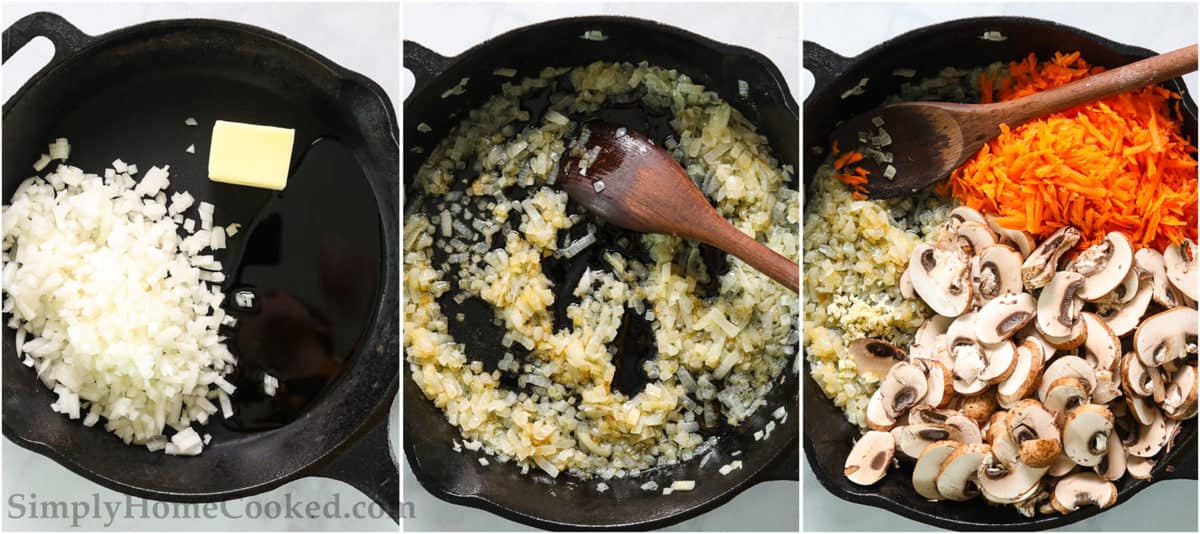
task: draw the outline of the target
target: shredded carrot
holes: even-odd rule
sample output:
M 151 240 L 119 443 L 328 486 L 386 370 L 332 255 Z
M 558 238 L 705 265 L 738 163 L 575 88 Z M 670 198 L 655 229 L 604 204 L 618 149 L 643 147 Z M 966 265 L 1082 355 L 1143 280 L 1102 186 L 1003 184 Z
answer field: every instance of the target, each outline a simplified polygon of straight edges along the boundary
M 941 188 L 972 208 L 997 216 L 998 225 L 1029 231 L 1042 240 L 1065 224 L 1077 227 L 1083 235 L 1078 250 L 1100 241 L 1111 231 L 1124 231 L 1136 248 L 1153 247 L 1160 250 L 1185 238 L 1197 239 L 1197 171 L 1196 150 L 1182 133 L 1179 109 L 1179 95 L 1156 85 L 1064 111 L 1014 128 L 1002 126 L 1000 135 L 954 172 Z M 1056 53 L 1051 60 L 1039 63 L 1034 55 L 1010 64 L 1010 77 L 1002 80 L 993 94 L 994 80 L 980 76 L 981 101 L 1007 101 L 1069 83 L 1104 70 L 1090 65 L 1076 52 L 1069 54 Z

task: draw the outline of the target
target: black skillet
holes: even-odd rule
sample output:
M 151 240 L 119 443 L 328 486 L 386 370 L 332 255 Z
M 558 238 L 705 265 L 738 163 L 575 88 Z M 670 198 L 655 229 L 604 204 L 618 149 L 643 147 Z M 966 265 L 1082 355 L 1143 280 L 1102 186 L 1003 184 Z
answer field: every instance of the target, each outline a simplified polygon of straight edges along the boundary
M 1045 59 L 1056 51 L 1080 51 L 1087 61 L 1111 68 L 1153 55 L 1152 51 L 1120 44 L 1077 29 L 1049 21 L 1012 17 L 987 17 L 957 20 L 918 29 L 889 40 L 853 58 L 845 58 L 814 43 L 804 42 L 804 66 L 816 77 L 813 91 L 805 101 L 804 148 L 824 145 L 835 123 L 878 106 L 886 96 L 899 93 L 901 79 L 891 74 L 897 68 L 917 69 L 917 78 L 934 75 L 945 66 L 964 68 L 1023 58 L 1032 52 Z M 1073 523 L 1099 513 L 1096 507 L 1087 507 L 1068 515 L 1040 515 L 1033 519 L 1022 517 L 1011 507 L 988 506 L 981 498 L 966 503 L 926 502 L 911 488 L 911 465 L 890 472 L 879 484 L 864 488 L 850 483 L 842 473 L 844 461 L 858 432 L 811 379 L 806 361 L 804 382 L 805 454 L 818 480 L 836 496 L 850 501 L 883 508 L 924 523 L 955 530 L 1029 530 L 1053 528 Z M 1117 506 L 1158 480 L 1196 479 L 1196 418 L 1185 421 L 1171 451 L 1163 455 L 1154 469 L 1152 480 L 1134 480 L 1128 477 L 1117 483 L 1119 494 Z M 1196 132 L 1196 105 L 1179 78 L 1164 85 L 1184 95 L 1182 110 L 1186 132 Z M 812 177 L 823 158 L 806 152 L 804 171 L 806 187 L 811 186 Z M 863 95 L 843 99 L 839 96 L 866 76 L 870 80 Z M 1008 39 L 1000 42 L 985 41 L 978 38 L 986 31 L 999 31 Z
M 143 173 L 153 165 L 170 164 L 172 186 L 215 204 L 217 224 L 240 223 L 243 229 L 218 256 L 226 262 L 225 292 L 248 288 L 257 294 L 253 311 L 233 309 L 231 296 L 225 303 L 240 325 L 224 332 L 239 360 L 234 419 L 216 418 L 198 431 L 213 434 L 211 445 L 198 457 L 172 457 L 123 444 L 99 425 L 89 429 L 48 409 L 55 397 L 14 355 L 14 330 L 4 328 L 3 433 L 15 443 L 46 456 L 89 479 L 120 492 L 158 500 L 208 502 L 253 495 L 308 475 L 340 479 L 365 493 L 395 519 L 398 512 L 398 475 L 389 443 L 387 413 L 398 388 L 397 253 L 398 143 L 396 119 L 391 101 L 375 83 L 282 36 L 251 26 L 212 20 L 175 20 L 146 23 L 97 36 L 86 35 L 58 15 L 39 12 L 20 19 L 2 33 L 5 61 L 36 36 L 51 40 L 55 56 L 3 106 L 3 190 L 6 203 L 20 182 L 34 173 L 30 165 L 54 137 L 68 137 L 72 145 L 70 163 L 100 173 L 116 156 L 137 164 Z M 211 183 L 206 176 L 207 153 L 212 122 L 217 118 L 296 128 L 290 186 L 282 193 Z M 271 399 L 259 392 L 264 371 L 280 378 L 280 393 Z M 199 127 L 185 126 L 186 117 L 196 117 Z M 196 155 L 184 152 L 193 143 Z
M 430 493 L 449 502 L 480 508 L 519 522 L 546 529 L 649 529 L 673 524 L 712 509 L 762 480 L 798 480 L 798 426 L 794 414 L 798 398 L 798 382 L 790 371 L 784 371 L 782 382 L 767 396 L 768 406 L 737 428 L 723 428 L 711 459 L 700 458 L 641 477 L 607 481 L 611 489 L 600 495 L 595 483 L 561 475 L 555 480 L 536 470 L 522 476 L 511 463 L 480 466 L 475 453 L 451 451 L 451 439 L 460 439 L 459 431 L 447 422 L 440 411 L 422 395 L 406 371 L 404 398 L 404 449 L 415 476 Z M 679 69 L 738 108 L 769 140 L 775 156 L 783 163 L 798 164 L 798 109 L 779 71 L 763 56 L 750 50 L 718 43 L 695 34 L 650 21 L 619 17 L 596 16 L 556 20 L 517 29 L 489 40 L 453 58 L 445 58 L 414 42 L 404 43 L 404 63 L 416 78 L 414 90 L 404 103 L 406 151 L 419 146 L 424 153 L 405 152 L 405 194 L 412 199 L 416 190 L 413 177 L 429 152 L 464 114 L 497 93 L 505 80 L 491 73 L 501 67 L 516 68 L 521 76 L 535 75 L 547 66 L 582 66 L 598 60 L 641 62 Z M 468 341 L 468 354 L 488 354 L 470 350 L 473 342 L 496 344 L 500 334 L 492 329 L 490 315 L 482 314 L 477 321 L 468 315 L 466 329 L 475 332 Z M 636 113 L 617 113 L 607 118 L 649 132 L 658 143 L 666 133 L 659 120 Z M 696 490 L 669 495 L 638 489 L 646 480 L 668 481 L 672 479 L 696 479 Z M 788 408 L 789 416 L 766 441 L 754 441 L 753 432 L 762 428 L 780 405 Z M 722 477 L 716 468 L 733 460 L 732 453 L 740 450 L 744 468 Z M 441 98 L 464 77 L 470 78 L 464 95 Z M 588 30 L 601 30 L 608 40 L 586 41 L 579 37 Z M 738 97 L 738 79 L 749 82 L 750 97 Z M 585 253 L 572 264 L 564 271 L 582 271 Z M 416 129 L 423 122 L 433 129 L 425 134 Z M 556 303 L 568 297 L 556 294 Z

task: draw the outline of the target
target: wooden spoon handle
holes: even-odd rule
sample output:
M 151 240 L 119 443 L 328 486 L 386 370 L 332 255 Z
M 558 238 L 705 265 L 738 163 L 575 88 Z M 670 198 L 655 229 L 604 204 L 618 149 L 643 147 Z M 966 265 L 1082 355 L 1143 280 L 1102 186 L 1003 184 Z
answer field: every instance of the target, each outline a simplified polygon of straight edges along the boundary
M 742 232 L 718 215 L 719 222 L 708 225 L 705 235 L 695 236 L 697 240 L 707 243 L 739 258 L 755 269 L 761 272 L 794 292 L 799 293 L 800 270 L 798 265 Z
M 1198 45 L 1191 45 L 1170 52 L 1148 58 L 1085 78 L 1054 89 L 1044 91 L 1001 104 L 1008 107 L 1000 122 L 1014 126 L 1042 116 L 1171 79 L 1198 70 Z

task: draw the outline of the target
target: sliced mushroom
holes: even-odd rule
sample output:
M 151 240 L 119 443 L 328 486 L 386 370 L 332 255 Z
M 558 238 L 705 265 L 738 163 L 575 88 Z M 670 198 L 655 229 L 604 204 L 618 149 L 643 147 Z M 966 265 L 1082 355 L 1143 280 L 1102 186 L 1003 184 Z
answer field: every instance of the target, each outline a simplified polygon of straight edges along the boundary
M 1178 370 L 1172 378 L 1171 382 L 1166 388 L 1165 397 L 1161 405 L 1161 409 L 1166 417 L 1178 420 L 1185 419 L 1195 416 L 1197 412 L 1197 366 L 1185 365 Z
M 915 490 L 922 496 L 930 500 L 939 500 L 943 498 L 937 490 L 937 480 L 940 473 L 942 464 L 953 454 L 960 444 L 953 441 L 942 441 L 928 445 L 920 454 L 913 470 L 912 480 Z
M 1010 376 L 1015 367 L 1016 359 L 1016 348 L 1014 342 L 1007 340 L 994 344 L 985 344 L 983 347 L 986 358 L 987 365 L 976 377 L 976 381 L 982 381 L 989 385 L 999 383 Z M 973 394 L 977 392 L 962 391 L 963 394 Z
M 1078 466 L 1076 463 L 1064 454 L 1060 452 L 1060 454 L 1053 460 L 1047 473 L 1051 477 L 1062 477 L 1076 470 Z
M 1143 283 L 1128 302 L 1121 304 L 1103 304 L 1098 307 L 1097 314 L 1107 325 L 1115 336 L 1123 336 L 1135 330 L 1149 306 L 1153 293 L 1151 286 Z
M 1150 397 L 1146 397 L 1126 396 L 1126 403 L 1130 416 L 1140 425 L 1152 425 L 1156 417 L 1158 417 L 1160 412 Z
M 987 302 L 978 312 L 978 317 L 976 321 L 976 337 L 982 344 L 997 344 L 1010 338 L 1033 319 L 1038 311 L 1037 302 L 1031 294 L 1021 293 L 1000 295 Z
M 1062 442 L 1063 452 L 1077 464 L 1083 466 L 1096 466 L 1105 458 L 1109 445 L 1108 439 L 1114 425 L 1114 416 L 1106 407 L 1094 404 L 1085 404 L 1074 408 L 1070 411 L 1062 428 Z
M 1111 482 L 1105 480 L 1095 473 L 1090 471 L 1083 471 L 1068 475 L 1057 482 L 1052 493 L 1051 504 L 1055 510 L 1065 514 L 1075 511 L 1084 506 L 1095 505 L 1102 509 L 1113 505 L 1117 498 L 1117 487 Z
M 1096 384 L 1092 391 L 1091 398 L 1092 402 L 1099 404 L 1107 404 L 1122 396 L 1118 375 L 1111 371 L 1103 370 L 1105 371 L 1096 371 Z
M 896 418 L 889 416 L 884 409 L 883 398 L 881 389 L 877 389 L 868 402 L 864 418 L 867 427 L 875 431 L 879 431 L 886 432 L 892 429 L 896 424 Z
M 927 385 L 926 396 L 919 402 L 937 408 L 945 406 L 953 395 L 953 376 L 951 370 L 937 360 L 925 359 L 914 359 L 913 361 L 923 366 L 927 379 Z
M 1020 293 L 1024 290 L 1021 278 L 1021 269 L 1022 257 L 1017 251 L 1006 245 L 993 245 L 981 250 L 973 267 L 972 276 L 976 298 L 983 302 L 988 301 L 1002 295 L 1010 293 Z
M 1115 430 L 1109 432 L 1107 440 L 1108 445 L 1106 453 L 1103 459 L 1094 468 L 1095 472 L 1103 478 L 1110 481 L 1116 481 L 1122 478 L 1126 470 L 1126 453 L 1120 442 Z
M 908 268 L 906 268 L 902 273 L 899 282 L 899 290 L 902 297 L 909 300 L 916 298 L 915 288 L 913 286 Z
M 861 437 L 851 450 L 844 467 L 844 474 L 853 483 L 864 486 L 872 485 L 882 479 L 891 463 L 895 446 L 892 435 L 886 432 L 870 431 Z
M 962 443 L 961 434 L 956 428 L 949 425 L 938 423 L 918 423 L 893 428 L 890 432 L 895 441 L 896 449 L 907 458 L 918 458 L 926 447 L 936 442 L 949 440 Z
M 1045 401 L 1049 387 L 1059 379 L 1065 377 L 1074 377 L 1083 380 L 1088 386 L 1089 395 L 1094 388 L 1096 381 L 1094 369 L 1084 360 L 1076 356 L 1060 356 L 1051 362 L 1043 372 L 1043 377 L 1038 392 L 1038 400 Z
M 1031 290 L 1045 286 L 1052 278 L 1057 270 L 1059 261 L 1063 254 L 1075 246 L 1081 237 L 1079 231 L 1073 227 L 1065 226 L 1053 233 L 1028 255 L 1022 265 L 1022 279 L 1026 288 Z
M 978 211 L 968 206 L 959 206 L 954 208 L 948 213 L 945 225 L 945 229 L 950 232 L 957 232 L 957 229 L 965 222 L 978 222 L 982 223 L 986 222 L 984 216 Z
M 973 421 L 977 428 L 983 426 L 997 409 L 998 405 L 994 392 L 990 391 L 986 391 L 980 394 L 965 397 L 959 405 L 958 408 L 962 415 Z
M 1089 301 L 1098 300 L 1119 286 L 1130 271 L 1134 262 L 1132 246 L 1123 232 L 1116 231 L 1108 233 L 1102 241 L 1086 249 L 1078 255 L 1069 268 L 1085 277 L 1085 283 L 1076 294 L 1079 298 Z
M 1036 246 L 1036 241 L 1034 236 L 1029 232 L 1022 230 L 1017 230 L 1005 228 L 997 223 L 994 217 L 990 216 L 984 216 L 988 225 L 1004 242 L 1011 243 L 1022 259 L 1029 256 Z
M 1130 269 L 1123 280 L 1111 291 L 1093 302 L 1098 304 L 1111 305 L 1118 305 L 1127 303 L 1132 300 L 1137 291 L 1141 286 L 1140 274 L 1135 262 L 1135 267 Z
M 999 405 L 1005 408 L 1010 408 L 1018 401 L 1027 397 L 1035 391 L 1041 379 L 1044 362 L 1042 345 L 1035 340 L 1027 338 L 1016 350 L 1016 362 L 1012 372 L 1008 378 L 1000 382 L 997 388 L 997 398 Z
M 1050 412 L 1056 416 L 1056 421 L 1061 424 L 1065 422 L 1068 413 L 1079 406 L 1089 404 L 1090 398 L 1088 385 L 1081 378 L 1066 376 L 1053 381 L 1048 388 L 1044 405 Z
M 959 415 L 957 411 L 945 409 L 940 409 L 926 404 L 922 404 L 913 407 L 908 413 L 907 424 L 912 425 L 928 423 L 946 424 L 951 416 Z
M 1086 325 L 1087 337 L 1082 347 L 1081 355 L 1098 371 L 1114 369 L 1117 362 L 1121 355 L 1121 344 L 1120 340 L 1100 317 L 1090 312 L 1082 312 L 1082 317 Z
M 1009 504 L 1019 502 L 1031 497 L 1039 490 L 1039 483 L 1047 470 L 1046 467 L 1037 468 L 1031 467 L 1019 461 L 1010 463 L 1001 462 L 995 455 L 987 455 L 981 463 L 977 475 L 977 484 L 980 491 L 987 500 L 994 503 Z
M 944 461 L 936 481 L 936 488 L 938 492 L 944 499 L 956 501 L 967 501 L 978 494 L 976 484 L 978 469 L 984 458 L 991 455 L 990 448 L 987 444 L 962 444 Z
M 1130 397 L 1147 397 L 1152 396 L 1155 388 L 1154 381 L 1157 375 L 1149 372 L 1134 352 L 1129 352 L 1120 360 L 1119 369 L 1121 380 L 1121 386 L 1126 395 Z
M 992 448 L 993 455 L 1002 463 L 1010 464 L 1019 460 L 1019 447 L 1008 432 L 1007 423 L 1008 411 L 1002 411 L 996 413 L 987 428 L 986 441 Z
M 992 231 L 985 222 L 979 221 L 966 221 L 958 225 L 955 232 L 957 236 L 959 245 L 968 256 L 974 256 L 981 252 L 986 248 L 997 244 L 999 239 L 995 232 Z
M 888 418 L 895 420 L 905 413 L 909 408 L 915 405 L 925 397 L 927 391 L 928 383 L 923 367 L 911 362 L 899 362 L 891 368 L 879 387 L 883 409 Z
M 957 317 L 967 310 L 972 300 L 972 289 L 970 284 L 969 261 L 958 249 L 952 250 L 921 243 L 914 250 L 910 257 L 908 268 L 910 278 L 917 295 L 938 314 L 950 317 Z
M 1137 440 L 1131 444 L 1125 446 L 1127 453 L 1134 456 L 1145 458 L 1155 457 L 1168 443 L 1171 437 L 1166 420 L 1158 410 L 1154 408 L 1154 416 L 1152 422 L 1147 425 L 1141 425 L 1138 429 Z
M 1126 454 L 1126 469 L 1132 478 L 1141 480 L 1152 479 L 1151 473 L 1157 461 L 1148 458 L 1144 458 Z
M 1140 361 L 1147 367 L 1156 367 L 1170 361 L 1187 358 L 1189 353 L 1195 354 L 1197 331 L 1200 326 L 1200 319 L 1195 308 L 1185 307 L 1178 307 L 1153 315 L 1143 321 L 1134 334 L 1134 347 Z
M 1183 304 L 1184 295 L 1171 282 L 1167 275 L 1165 260 L 1163 254 L 1151 248 L 1142 248 L 1135 253 L 1135 270 L 1139 273 L 1139 277 L 1148 281 L 1148 285 L 1143 282 L 1142 287 L 1149 286 L 1152 290 L 1152 296 L 1154 301 L 1167 308 L 1172 308 Z
M 913 342 L 910 346 L 909 355 L 914 358 L 924 358 L 935 359 L 939 348 L 942 344 L 942 340 L 955 318 L 938 315 L 934 315 L 926 320 L 916 331 Z
M 1199 252 L 1197 244 L 1189 239 L 1185 239 L 1182 243 L 1171 244 L 1163 251 L 1163 256 L 1167 277 L 1175 287 L 1193 301 L 1200 300 L 1200 286 L 1200 276 L 1196 273 L 1200 272 L 1200 261 L 1197 257 Z
M 1007 419 L 1008 431 L 1014 443 L 1018 446 L 1021 461 L 1033 467 L 1045 467 L 1051 464 L 1060 451 L 1059 445 L 1060 433 L 1056 425 L 1054 416 L 1036 399 L 1025 399 L 1016 403 L 1009 411 Z
M 881 380 L 886 377 L 891 367 L 897 363 L 907 360 L 907 355 L 904 351 L 892 344 L 882 340 L 870 338 L 862 338 L 851 343 L 848 349 L 849 354 L 853 359 L 860 374 L 866 374 Z
M 1048 342 L 1058 348 L 1062 348 L 1081 334 L 1086 335 L 1085 326 L 1081 320 L 1080 313 L 1082 304 L 1074 295 L 1083 285 L 1084 279 L 1080 274 L 1069 271 L 1063 271 L 1054 275 L 1038 297 L 1036 324 L 1039 330 Z
M 967 395 L 977 393 L 986 388 L 989 383 L 985 380 L 980 380 L 979 376 L 988 366 L 988 353 L 975 337 L 976 323 L 978 315 L 973 312 L 958 317 L 948 330 L 944 340 L 945 346 L 953 361 L 954 390 L 959 393 Z

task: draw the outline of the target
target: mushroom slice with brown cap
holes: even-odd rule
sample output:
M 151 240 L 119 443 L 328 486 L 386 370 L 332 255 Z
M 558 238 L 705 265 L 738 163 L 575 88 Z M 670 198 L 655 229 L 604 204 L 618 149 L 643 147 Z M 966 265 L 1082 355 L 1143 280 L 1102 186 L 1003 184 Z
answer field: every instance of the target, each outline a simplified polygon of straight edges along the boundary
M 1020 462 L 1005 463 L 1001 461 L 994 455 L 989 455 L 984 458 L 979 467 L 977 475 L 977 484 L 980 491 L 987 500 L 993 503 L 1006 504 L 1016 503 L 1032 497 L 1038 490 L 1040 481 L 1047 470 L 1047 467 L 1035 468 Z
M 1019 447 L 1008 432 L 1007 423 L 1008 411 L 1003 411 L 996 414 L 988 425 L 986 433 L 986 441 L 992 448 L 993 455 L 1000 461 L 1007 464 L 1018 461 L 1020 453 Z
M 1106 407 L 1093 404 L 1086 404 L 1074 408 L 1068 414 L 1062 429 L 1062 445 L 1064 453 L 1080 466 L 1096 466 L 1105 458 L 1109 445 L 1109 436 L 1114 424 L 1114 417 Z
M 1045 401 L 1049 387 L 1059 379 L 1065 377 L 1075 377 L 1084 381 L 1087 385 L 1089 394 L 1094 388 L 1096 381 L 1094 369 L 1084 360 L 1077 356 L 1060 356 L 1051 362 L 1043 372 L 1042 379 L 1038 392 L 1038 400 Z
M 938 492 L 944 499 L 956 501 L 966 501 L 978 495 L 976 484 L 978 469 L 984 458 L 991 455 L 990 448 L 987 444 L 964 444 L 959 446 L 943 463 L 936 481 L 936 488 Z
M 853 483 L 864 486 L 868 486 L 874 484 L 883 478 L 891 464 L 895 445 L 893 438 L 888 432 L 868 431 L 855 444 L 845 462 L 844 471 L 845 476 Z
M 1139 457 L 1126 454 L 1126 469 L 1132 478 L 1141 480 L 1152 479 L 1151 473 L 1157 462 L 1152 459 Z
M 1081 322 L 1080 315 L 1082 304 L 1074 295 L 1084 284 L 1083 275 L 1069 271 L 1063 271 L 1054 275 L 1038 297 L 1036 326 L 1049 342 L 1058 346 L 1055 340 L 1070 339 L 1074 337 Z
M 1111 371 L 1104 370 L 1100 371 L 1096 371 L 1096 384 L 1091 393 L 1091 401 L 1098 404 L 1107 404 L 1122 396 L 1118 375 Z
M 1167 362 L 1188 357 L 1189 353 L 1195 353 L 1197 333 L 1200 323 L 1196 309 L 1188 307 L 1178 307 L 1154 315 L 1142 321 L 1134 336 L 1134 347 L 1140 361 L 1147 367 L 1157 367 Z
M 967 310 L 972 300 L 972 289 L 970 283 L 970 269 L 969 258 L 963 256 L 960 250 L 937 247 L 925 243 L 915 246 L 908 265 L 909 276 L 917 295 L 938 314 L 950 317 L 959 316 Z
M 996 391 L 998 404 L 1002 407 L 1009 408 L 1022 399 L 1027 397 L 1035 391 L 1041 379 L 1044 362 L 1042 346 L 1034 340 L 1026 339 L 1021 345 L 1016 348 L 1016 360 L 1009 377 L 999 383 Z
M 966 397 L 959 403 L 958 408 L 959 412 L 980 427 L 986 424 L 991 416 L 998 409 L 998 403 L 994 392 L 989 390 L 982 393 Z
M 911 360 L 923 366 L 927 379 L 927 385 L 926 396 L 919 402 L 936 408 L 940 408 L 948 404 L 954 393 L 953 388 L 953 376 L 951 371 L 942 363 L 936 360 L 928 359 L 916 359 Z
M 908 360 L 907 355 L 904 351 L 892 344 L 882 340 L 871 338 L 863 338 L 852 342 L 847 350 L 853 359 L 860 374 L 867 374 L 881 380 L 886 377 L 891 367 L 897 363 Z
M 955 232 L 957 236 L 959 245 L 968 256 L 975 256 L 986 248 L 998 244 L 999 239 L 995 232 L 990 229 L 985 222 L 979 221 L 965 221 L 959 225 Z
M 1023 292 L 1023 287 L 1020 270 L 1022 259 L 1020 254 L 1009 246 L 996 244 L 982 249 L 976 257 L 973 264 L 972 277 L 976 298 L 983 303 L 1005 294 Z
M 915 490 L 922 496 L 930 500 L 939 500 L 943 498 L 937 490 L 937 479 L 943 463 L 961 444 L 953 441 L 941 441 L 929 445 L 920 454 L 913 469 L 912 481 Z
M 1115 335 L 1119 337 L 1135 330 L 1149 306 L 1153 293 L 1151 286 L 1147 284 L 1141 284 L 1132 298 L 1124 304 L 1100 304 L 1097 309 L 1097 316 L 1101 318 Z
M 1163 251 L 1163 256 L 1167 277 L 1173 285 L 1193 301 L 1200 300 L 1200 286 L 1200 276 L 1196 273 L 1200 272 L 1200 259 L 1196 258 L 1199 251 L 1196 243 L 1189 239 L 1184 239 L 1182 243 L 1171 244 Z
M 1053 416 L 1041 403 L 1034 399 L 1024 399 L 1013 406 L 1009 413 L 1006 421 L 1010 436 L 1018 448 L 1021 461 L 1033 467 L 1044 467 L 1051 464 L 1060 451 L 1059 443 L 1060 433 Z
M 1084 506 L 1095 505 L 1102 509 L 1113 505 L 1117 499 L 1117 488 L 1112 482 L 1105 480 L 1095 473 L 1090 471 L 1083 471 L 1068 475 L 1057 481 L 1052 493 L 1051 502 L 1053 508 L 1063 514 L 1073 512 Z
M 1076 257 L 1068 268 L 1084 276 L 1086 281 L 1076 294 L 1079 298 L 1089 301 L 1100 299 L 1120 285 L 1132 268 L 1134 261 L 1134 251 L 1128 239 L 1122 232 L 1115 231 L 1108 233 L 1102 241 L 1086 249 Z
M 1083 345 L 1082 355 L 1097 371 L 1106 370 L 1112 370 L 1121 355 L 1121 344 L 1120 340 L 1100 317 L 1090 312 L 1082 312 L 1082 318 L 1086 325 L 1087 337 Z
M 1168 278 L 1163 254 L 1151 248 L 1142 248 L 1135 253 L 1135 269 L 1139 274 L 1140 278 L 1147 281 L 1140 285 L 1151 287 L 1153 300 L 1166 308 L 1172 308 L 1182 305 L 1184 296 L 1171 282 Z
M 1052 234 L 1027 256 L 1022 265 L 1022 279 L 1025 287 L 1030 290 L 1043 287 L 1050 281 L 1057 271 L 1059 261 L 1063 254 L 1075 246 L 1080 238 L 1080 232 L 1074 227 L 1064 226 Z
M 1180 420 L 1189 418 L 1197 414 L 1197 366 L 1185 365 L 1175 372 L 1170 383 L 1166 388 L 1165 397 L 1161 405 L 1164 415 L 1172 419 Z
M 1089 404 L 1090 398 L 1088 385 L 1080 378 L 1068 376 L 1056 379 L 1048 388 L 1044 405 L 1056 418 L 1059 423 L 1065 422 L 1068 413 L 1079 406 Z
M 964 222 L 976 222 L 985 223 L 986 219 L 979 211 L 967 206 L 959 206 L 954 208 L 948 213 L 944 227 L 945 230 L 951 232 L 957 232 L 957 230 Z
M 883 409 L 888 418 L 894 420 L 898 418 L 924 398 L 927 392 L 928 382 L 922 366 L 912 362 L 900 362 L 893 366 L 881 383 L 879 388 Z
M 984 217 L 989 227 L 1001 238 L 1002 242 L 1010 243 L 1014 247 L 1022 259 L 1028 256 L 1033 251 L 1036 246 L 1036 239 L 1032 234 L 1026 231 L 1005 228 L 997 223 L 995 217 L 989 215 Z
M 990 385 L 999 383 L 1010 376 L 1015 366 L 1016 358 L 1016 346 L 1011 340 L 1003 340 L 995 344 L 985 344 L 983 347 L 986 358 L 987 365 L 977 376 L 977 381 L 983 381 Z
M 946 424 L 949 418 L 960 414 L 956 411 L 947 409 L 941 409 L 925 404 L 921 404 L 910 409 L 907 419 L 907 424 L 912 425 L 926 423 L 931 423 Z
M 1156 456 L 1168 443 L 1171 437 L 1166 420 L 1159 411 L 1155 408 L 1153 413 L 1154 417 L 1151 423 L 1147 425 L 1139 425 L 1137 439 L 1131 444 L 1124 445 L 1126 452 L 1134 456 L 1149 458 Z
M 1121 380 L 1121 386 L 1126 395 L 1130 397 L 1147 397 L 1153 395 L 1155 387 L 1154 380 L 1158 377 L 1146 368 L 1134 352 L 1129 352 L 1120 360 L 1119 369 Z
M 1031 294 L 1021 293 L 1000 295 L 989 301 L 979 310 L 976 322 L 976 338 L 985 345 L 1000 343 L 1007 340 L 1027 324 L 1033 320 L 1038 310 L 1037 302 Z
M 1139 425 L 1151 425 L 1159 413 L 1159 411 L 1150 397 L 1126 396 L 1126 403 L 1130 416 L 1137 421 Z
M 1077 470 L 1078 465 L 1072 460 L 1064 454 L 1060 452 L 1060 454 L 1053 460 L 1047 473 L 1051 477 L 1061 477 Z
M 1111 430 L 1107 438 L 1108 445 L 1104 457 L 1098 465 L 1094 466 L 1094 471 L 1103 478 L 1110 481 L 1116 481 L 1122 478 L 1126 470 L 1126 453 L 1115 431 Z
M 892 429 L 896 424 L 896 419 L 887 415 L 884 409 L 882 393 L 881 389 L 877 389 L 868 402 L 864 419 L 867 427 L 875 431 L 879 431 L 886 432 Z
M 948 440 L 962 443 L 961 434 L 956 428 L 949 425 L 937 423 L 919 423 L 895 427 L 890 432 L 895 441 L 897 450 L 906 457 L 915 459 L 919 457 L 926 447 L 933 443 Z
M 914 339 L 909 348 L 909 355 L 913 358 L 923 358 L 936 359 L 939 347 L 943 344 L 944 337 L 955 318 L 938 315 L 934 315 L 923 322 L 914 335 Z

